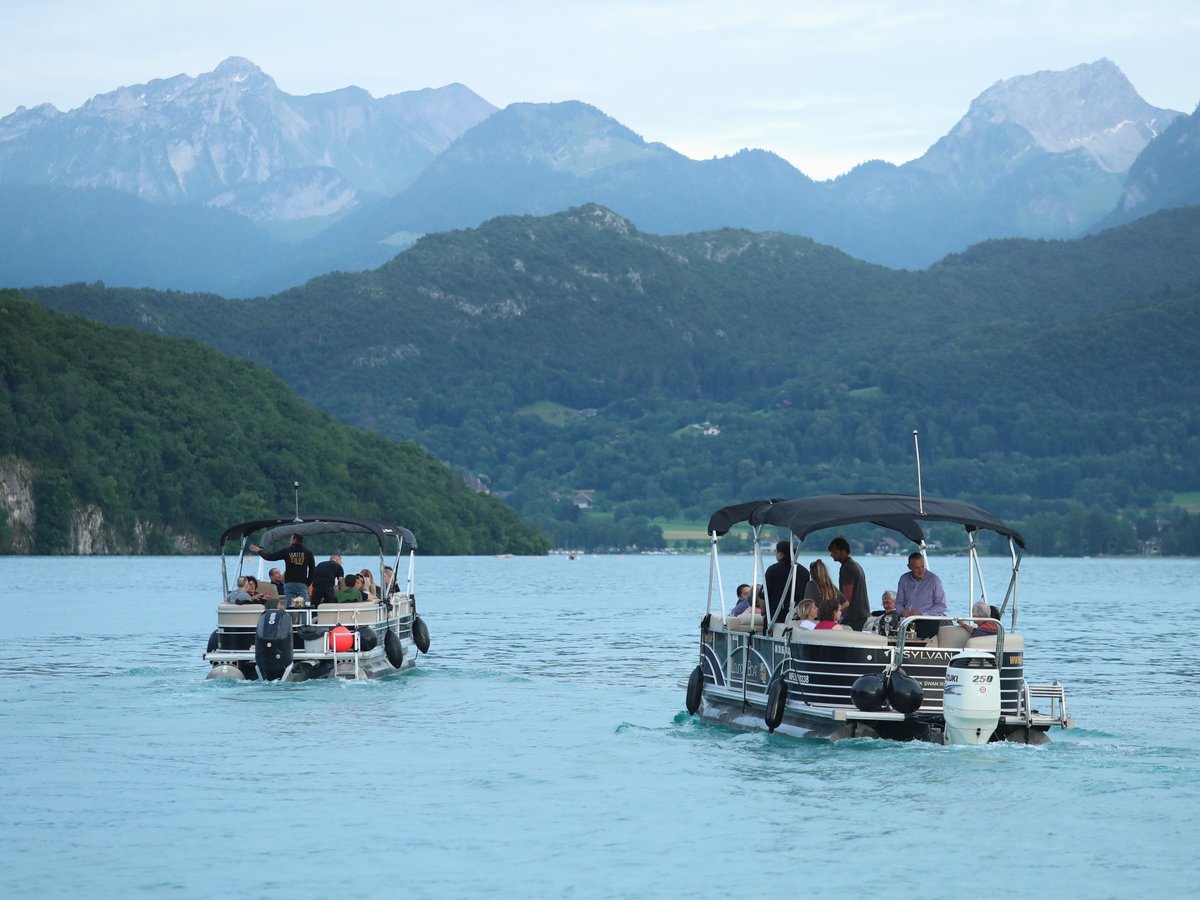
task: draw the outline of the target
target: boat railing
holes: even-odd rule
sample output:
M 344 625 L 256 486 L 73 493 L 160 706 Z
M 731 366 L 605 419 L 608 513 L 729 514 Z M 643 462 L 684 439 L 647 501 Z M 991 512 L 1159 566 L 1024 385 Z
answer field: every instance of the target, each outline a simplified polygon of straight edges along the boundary
M 929 621 L 945 623 L 948 617 L 944 615 L 916 615 L 901 619 L 897 636 L 897 642 L 893 658 L 895 667 L 902 667 L 904 660 L 904 646 L 908 630 L 918 622 Z M 1005 629 L 1002 623 L 997 619 L 986 617 L 977 617 L 966 616 L 957 618 L 960 622 L 969 621 L 977 623 L 986 622 L 993 622 L 997 625 L 995 656 L 996 661 L 1003 661 L 1003 653 Z

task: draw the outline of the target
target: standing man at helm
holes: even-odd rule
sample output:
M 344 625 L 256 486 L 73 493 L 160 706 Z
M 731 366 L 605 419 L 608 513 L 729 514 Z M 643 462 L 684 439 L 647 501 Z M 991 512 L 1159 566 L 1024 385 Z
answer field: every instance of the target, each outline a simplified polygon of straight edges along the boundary
M 908 572 L 900 577 L 896 597 L 896 607 L 904 618 L 916 615 L 944 615 L 946 611 L 945 593 L 940 578 L 926 568 L 926 559 L 920 551 L 913 551 L 908 558 Z M 920 621 L 913 626 L 917 637 L 927 639 L 936 635 L 942 623 L 937 621 Z
M 285 560 L 285 566 L 283 580 L 284 594 L 291 606 L 302 606 L 308 602 L 308 587 L 312 582 L 315 565 L 314 554 L 304 545 L 302 534 L 292 533 L 289 547 L 270 553 L 263 553 L 261 547 L 251 544 L 248 548 L 266 561 Z

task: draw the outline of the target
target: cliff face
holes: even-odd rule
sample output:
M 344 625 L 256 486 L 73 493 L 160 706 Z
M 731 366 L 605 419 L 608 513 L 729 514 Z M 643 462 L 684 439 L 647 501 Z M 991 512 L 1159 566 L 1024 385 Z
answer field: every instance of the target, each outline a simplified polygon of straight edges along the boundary
M 10 552 L 27 553 L 32 549 L 36 515 L 33 493 L 33 468 L 24 460 L 12 456 L 0 458 L 0 509 L 6 518 Z
M 37 473 L 33 465 L 26 460 L 13 456 L 0 458 L 0 553 L 28 554 L 37 552 L 36 546 L 37 506 L 35 498 L 34 483 Z M 146 522 L 136 522 L 127 534 L 106 522 L 103 510 L 95 504 L 75 505 L 70 514 L 68 555 L 140 554 L 149 552 L 149 537 L 156 529 Z M 198 553 L 203 549 L 200 541 L 193 535 L 168 535 L 168 540 L 176 553 Z

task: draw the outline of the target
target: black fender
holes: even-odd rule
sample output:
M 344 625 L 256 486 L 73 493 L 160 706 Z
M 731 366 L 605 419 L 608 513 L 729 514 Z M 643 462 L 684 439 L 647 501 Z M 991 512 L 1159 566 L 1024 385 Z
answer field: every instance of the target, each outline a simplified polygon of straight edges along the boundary
M 218 631 L 214 630 L 211 634 L 208 640 L 206 653 L 210 653 L 218 648 L 219 640 Z
M 764 719 L 769 731 L 773 732 L 782 722 L 788 695 L 788 685 L 782 677 L 777 677 L 769 686 Z
M 427 653 L 430 645 L 430 638 L 428 628 L 418 614 L 414 619 L 412 627 L 412 638 L 418 650 L 422 653 Z
M 357 628 L 359 639 L 359 650 L 363 652 L 368 652 L 374 649 L 378 646 L 378 637 L 375 631 L 369 626 L 363 625 Z
M 389 662 L 394 668 L 399 669 L 402 667 L 404 660 L 404 648 L 401 640 L 394 630 L 389 628 L 385 633 L 384 642 L 384 646 L 385 654 Z
M 694 715 L 700 707 L 702 699 L 704 681 L 702 667 L 698 664 L 689 676 L 686 693 L 686 708 L 689 715 Z

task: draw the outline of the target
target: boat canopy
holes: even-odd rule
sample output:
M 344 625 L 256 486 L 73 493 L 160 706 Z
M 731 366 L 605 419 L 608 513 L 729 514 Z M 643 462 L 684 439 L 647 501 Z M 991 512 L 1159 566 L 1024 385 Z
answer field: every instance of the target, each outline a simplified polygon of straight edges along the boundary
M 375 521 L 341 516 L 311 516 L 298 519 L 279 518 L 255 520 L 232 526 L 222 535 L 220 543 L 222 547 L 231 538 L 241 538 L 266 528 L 258 543 L 265 546 L 288 541 L 292 534 L 310 535 L 346 533 L 355 534 L 373 534 L 382 548 L 386 537 L 391 536 L 408 543 L 409 547 L 416 548 L 417 542 L 411 531 L 401 526 L 390 525 Z
M 785 527 L 801 540 L 814 531 L 843 525 L 868 522 L 902 534 L 915 543 L 923 542 L 926 535 L 921 523 L 936 521 L 962 524 L 968 532 L 985 529 L 1010 538 L 1024 549 L 1024 540 L 1017 531 L 986 511 L 965 502 L 896 494 L 852 493 L 787 500 L 762 501 L 733 505 L 719 510 L 710 517 L 709 532 L 721 536 L 739 522 L 747 522 L 755 528 L 765 525 Z

